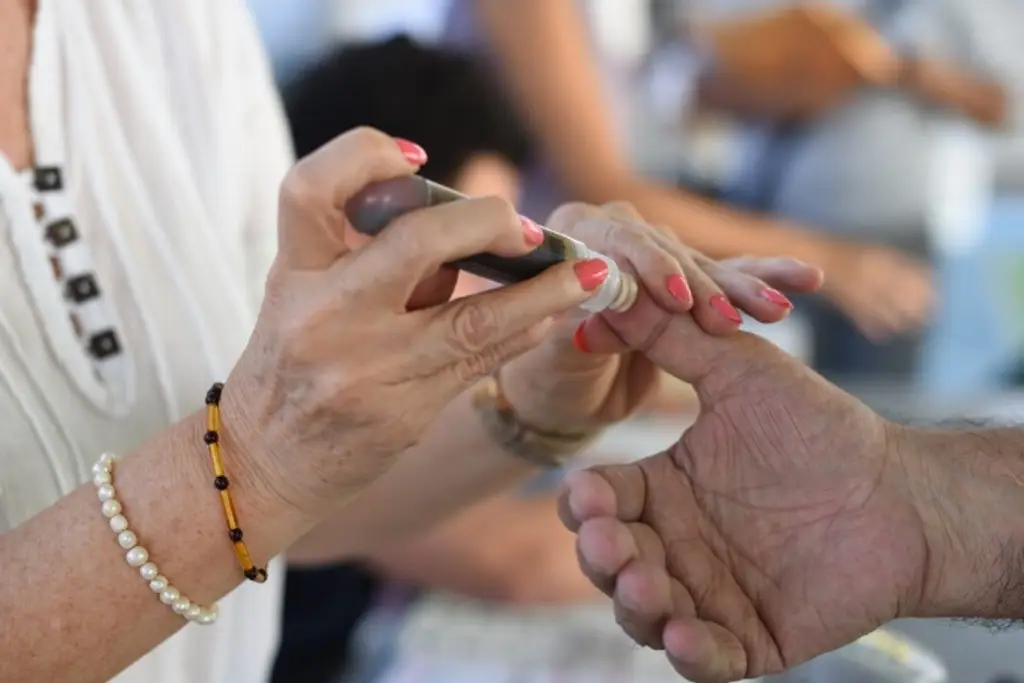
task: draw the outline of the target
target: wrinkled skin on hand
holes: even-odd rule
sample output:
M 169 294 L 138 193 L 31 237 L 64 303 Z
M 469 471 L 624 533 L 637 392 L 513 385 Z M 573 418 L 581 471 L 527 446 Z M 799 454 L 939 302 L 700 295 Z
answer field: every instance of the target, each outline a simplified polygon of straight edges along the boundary
M 633 464 L 601 468 L 572 475 L 560 511 L 566 524 L 577 531 L 581 566 L 598 587 L 614 598 L 617 622 L 640 644 L 664 649 L 680 675 L 701 682 L 737 680 L 780 671 L 844 644 L 894 618 L 911 612 L 920 598 L 927 556 L 923 528 L 911 498 L 904 469 L 890 442 L 892 426 L 854 399 L 765 341 L 746 334 L 716 338 L 702 333 L 688 316 L 671 316 L 646 299 L 624 316 L 608 316 L 609 327 L 667 371 L 696 384 L 702 407 L 696 422 L 671 449 Z
M 816 290 L 822 283 L 822 272 L 815 266 L 785 258 L 739 258 L 715 261 L 681 243 L 671 232 L 645 223 L 633 207 L 621 202 L 598 207 L 576 204 L 563 205 L 547 222 L 551 228 L 585 242 L 590 247 L 613 258 L 636 277 L 643 288 L 664 310 L 689 314 L 706 333 L 721 336 L 735 334 L 740 326 L 739 313 L 733 309 L 734 320 L 722 314 L 715 302 L 739 309 L 763 323 L 775 323 L 788 317 L 793 305 L 778 291 L 804 293 Z M 604 329 L 601 317 L 579 312 L 562 316 L 544 343 L 510 362 L 501 372 L 504 392 L 521 419 L 532 426 L 557 432 L 584 432 L 628 418 L 657 390 L 660 373 L 648 358 L 619 344 L 612 348 L 593 347 L 590 342 L 591 330 L 598 328 L 597 341 Z M 668 276 L 677 273 L 685 276 L 687 299 L 675 299 L 666 287 Z

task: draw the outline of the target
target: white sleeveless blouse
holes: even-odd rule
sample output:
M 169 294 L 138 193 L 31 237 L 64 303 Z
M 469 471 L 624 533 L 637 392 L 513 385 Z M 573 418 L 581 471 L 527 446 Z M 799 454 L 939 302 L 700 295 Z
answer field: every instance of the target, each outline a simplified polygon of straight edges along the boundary
M 0 154 L 0 534 L 25 521 L 86 480 L 92 463 L 102 450 L 127 451 L 199 406 L 210 383 L 226 376 L 250 334 L 276 243 L 276 190 L 292 158 L 286 128 L 257 34 L 241 0 L 197 0 L 110 2 L 39 0 L 29 84 L 30 112 L 37 171 L 16 172 Z M 116 679 L 117 683 L 229 683 L 265 681 L 276 650 L 284 572 L 272 572 L 269 584 L 244 586 L 221 603 L 221 617 L 213 627 L 189 626 Z

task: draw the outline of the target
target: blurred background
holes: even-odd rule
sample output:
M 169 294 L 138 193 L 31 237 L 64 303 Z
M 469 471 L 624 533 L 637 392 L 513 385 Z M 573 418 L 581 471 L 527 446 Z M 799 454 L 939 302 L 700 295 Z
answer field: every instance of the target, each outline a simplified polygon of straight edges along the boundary
M 822 295 L 798 300 L 792 317 L 772 327 L 750 326 L 882 411 L 916 421 L 967 415 L 990 421 L 1024 417 L 1024 4 L 1019 0 L 848 0 L 802 4 L 767 0 L 250 0 L 282 90 L 297 152 L 304 155 L 348 128 L 368 124 L 424 145 L 431 157 L 422 174 L 471 195 L 503 195 L 539 222 L 561 201 L 630 201 L 648 219 L 716 258 L 786 254 L 823 266 L 827 276 Z M 291 571 L 278 680 L 291 682 L 678 681 L 656 653 L 639 650 L 620 636 L 607 606 L 578 574 L 572 543 L 554 516 L 556 475 L 471 510 L 415 543 L 357 564 Z M 1024 681 L 1024 632 L 933 620 L 902 624 L 801 669 L 785 680 Z M 643 457 L 673 443 L 696 407 L 690 388 L 670 381 L 661 398 L 636 420 L 608 434 L 587 457 L 588 462 Z M 488 285 L 466 279 L 463 292 Z

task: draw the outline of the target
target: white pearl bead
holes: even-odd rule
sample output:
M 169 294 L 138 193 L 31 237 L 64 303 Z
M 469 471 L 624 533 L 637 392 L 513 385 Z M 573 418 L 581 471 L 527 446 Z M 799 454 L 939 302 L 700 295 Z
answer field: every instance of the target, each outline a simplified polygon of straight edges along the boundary
M 93 481 L 94 485 L 98 487 L 103 485 L 111 483 L 112 478 L 110 472 L 106 471 L 94 474 Z
M 200 616 L 202 612 L 202 608 L 198 605 L 192 604 L 186 611 L 184 615 L 189 621 L 194 621 Z
M 136 534 L 129 530 L 124 530 L 118 534 L 117 540 L 119 544 L 123 549 L 128 550 L 132 549 L 137 546 L 138 542 Z
M 122 507 L 120 503 L 116 498 L 112 498 L 112 499 L 104 501 L 101 507 L 102 514 L 108 518 L 112 518 L 118 515 L 122 512 Z
M 196 623 L 204 625 L 208 625 L 212 624 L 216 621 L 218 614 L 214 612 L 206 610 L 202 610 L 200 614 L 195 620 Z
M 183 615 L 190 609 L 191 603 L 189 599 L 182 597 L 180 597 L 172 603 L 172 609 L 176 614 Z
M 169 585 L 161 592 L 160 599 L 164 604 L 169 605 L 181 597 L 178 589 L 173 586 Z
M 106 452 L 101 455 L 99 462 L 109 466 L 117 460 L 116 454 L 110 452 Z
M 139 568 L 139 572 L 143 579 L 147 581 L 152 581 L 160 574 L 157 565 L 152 562 L 148 562 Z
M 126 553 L 126 561 L 131 567 L 138 568 L 145 564 L 149 558 L 148 552 L 143 546 L 135 546 Z
M 125 516 L 121 514 L 117 514 L 110 518 L 110 527 L 112 531 L 119 534 L 128 528 L 128 522 Z
M 151 580 L 149 585 L 152 591 L 158 593 L 162 592 L 168 585 L 168 580 L 163 575 L 159 575 Z
M 114 499 L 116 494 L 114 487 L 110 484 L 103 484 L 97 488 L 97 495 L 100 501 L 105 502 Z
M 92 470 L 93 476 L 111 472 L 110 467 L 101 462 L 98 462 L 93 465 Z

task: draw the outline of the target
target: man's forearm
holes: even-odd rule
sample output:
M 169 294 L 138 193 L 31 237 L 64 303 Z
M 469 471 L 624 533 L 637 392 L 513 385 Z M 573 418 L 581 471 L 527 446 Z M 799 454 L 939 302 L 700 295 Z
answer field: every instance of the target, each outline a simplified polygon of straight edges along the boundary
M 391 470 L 338 512 L 332 519 L 322 524 L 289 551 L 289 560 L 302 563 L 328 562 L 347 556 L 363 554 L 431 527 L 468 505 L 484 499 L 524 480 L 537 471 L 534 466 L 506 452 L 490 437 L 472 406 L 471 396 L 466 393 L 445 409 L 420 443 L 400 458 Z
M 1024 619 L 1024 431 L 1015 429 L 940 430 L 904 429 L 894 450 L 908 469 L 911 489 L 919 510 L 928 544 L 928 561 L 925 570 L 921 604 L 913 616 L 951 616 L 1008 619 Z

